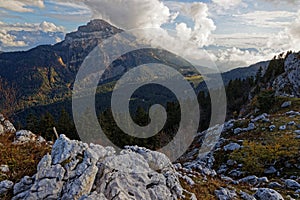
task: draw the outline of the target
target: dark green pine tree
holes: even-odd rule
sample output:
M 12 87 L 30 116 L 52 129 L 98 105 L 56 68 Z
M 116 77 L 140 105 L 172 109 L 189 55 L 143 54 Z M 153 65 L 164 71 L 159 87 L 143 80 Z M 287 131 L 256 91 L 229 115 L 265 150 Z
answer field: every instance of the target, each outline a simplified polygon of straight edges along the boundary
M 64 134 L 71 139 L 79 139 L 79 137 L 76 132 L 74 124 L 69 115 L 64 108 L 63 110 L 62 108 L 60 115 L 60 116 L 57 123 L 57 127 L 58 134 Z
M 41 118 L 39 125 L 41 134 L 46 140 L 53 140 L 55 139 L 55 135 L 53 131 L 53 126 L 54 128 L 56 124 L 55 123 L 54 117 L 48 112 L 46 112 Z
M 26 129 L 32 131 L 32 132 L 37 134 L 38 133 L 40 132 L 39 127 L 38 129 L 39 123 L 39 121 L 36 115 L 35 115 L 31 112 L 26 118 Z
M 260 83 L 262 79 L 262 74 L 263 76 L 262 72 L 263 70 L 261 66 L 260 67 L 256 74 L 255 81 L 256 84 Z
M 148 115 L 144 109 L 143 107 L 139 106 L 138 106 L 136 111 L 135 114 L 134 120 L 137 124 L 141 126 L 145 126 L 148 125 L 150 120 L 149 119 Z

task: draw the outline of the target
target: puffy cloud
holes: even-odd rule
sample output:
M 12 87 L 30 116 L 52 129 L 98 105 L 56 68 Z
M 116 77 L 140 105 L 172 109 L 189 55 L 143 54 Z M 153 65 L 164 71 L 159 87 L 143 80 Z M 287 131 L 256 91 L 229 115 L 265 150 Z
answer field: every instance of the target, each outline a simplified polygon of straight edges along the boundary
M 298 51 L 300 50 L 300 9 L 297 14 L 297 18 L 288 25 L 284 30 L 279 32 L 278 34 L 274 34 L 273 38 L 269 38 L 271 39 L 268 41 L 268 46 L 271 47 L 275 48 L 279 48 L 283 51 L 291 50 Z
M 0 21 L 0 27 L 2 30 L 13 31 L 40 31 L 38 30 L 45 32 L 64 32 L 64 28 L 61 26 L 57 26 L 54 24 L 50 22 L 46 22 L 46 21 L 40 23 L 17 23 L 13 24 L 5 23 Z
M 298 17 L 296 19 L 287 29 L 288 34 L 294 39 L 296 40 L 300 40 L 300 9 L 297 14 Z
M 173 19 L 173 17 L 168 7 L 164 5 L 164 3 L 158 0 L 104 0 L 87 0 L 83 2 L 91 10 L 93 14 L 93 18 L 101 18 L 106 20 L 110 22 L 119 27 L 126 29 L 138 28 L 153 27 L 159 27 L 163 24 Z M 73 0 L 68 2 L 74 2 Z M 83 1 L 77 0 L 79 2 Z
M 214 59 L 219 68 L 223 71 L 225 71 L 238 67 L 245 67 L 256 63 L 262 61 L 270 60 L 275 53 L 269 50 L 261 51 L 255 51 L 245 50 L 234 47 L 231 48 L 224 49 L 220 49 L 216 52 L 213 52 L 214 56 L 215 55 Z
M 255 12 L 244 13 L 246 14 L 233 15 L 236 17 L 238 21 L 242 21 L 246 24 L 259 27 L 260 28 L 282 28 L 290 24 L 291 19 L 295 18 L 298 15 L 294 12 L 284 11 L 253 11 Z
M 186 4 L 183 6 L 181 10 L 184 15 L 191 17 L 194 23 L 194 26 L 192 31 L 184 27 L 183 23 L 177 25 L 177 30 L 180 30 L 179 34 L 184 35 L 190 35 L 190 40 L 194 42 L 196 42 L 199 47 L 202 47 L 211 43 L 212 41 L 211 35 L 212 33 L 216 28 L 212 19 L 209 18 L 208 13 L 208 9 L 207 4 L 202 3 L 198 2 L 199 3 Z M 187 32 L 182 32 L 185 30 Z
M 0 43 L 2 47 L 21 47 L 26 46 L 25 42 L 24 41 L 20 41 L 16 40 L 16 37 L 8 33 L 4 30 L 0 30 Z
M 33 12 L 33 9 L 29 7 L 36 7 L 43 8 L 44 6 L 44 1 L 42 0 L 0 0 L 0 8 L 2 8 L 13 11 L 20 12 Z
M 100 0 L 85 0 L 83 3 L 93 12 L 93 18 L 101 18 L 123 29 L 127 30 L 139 28 L 139 31 L 137 36 L 142 38 L 144 42 L 150 43 L 155 47 L 160 47 L 182 55 L 186 55 L 190 57 L 200 57 L 194 54 L 203 46 L 208 45 L 212 42 L 211 34 L 216 28 L 212 19 L 209 18 L 208 8 L 207 4 L 198 2 L 194 3 L 172 2 L 168 2 L 157 0 Z M 178 17 L 179 15 L 184 16 L 190 23 L 186 22 L 184 19 L 183 23 Z M 165 27 L 175 27 L 175 30 L 171 31 L 166 29 Z M 63 2 L 72 2 L 67 0 L 66 0 Z M 83 1 L 77 0 L 78 3 Z
M 228 48 L 229 47 L 234 47 L 242 49 L 261 49 L 266 47 L 266 43 L 269 39 L 269 38 L 273 36 L 272 34 L 266 34 L 246 33 L 234 33 L 232 34 L 223 34 L 213 35 L 214 40 L 213 45 L 220 46 Z
M 264 1 L 278 4 L 286 3 L 293 4 L 299 4 L 299 1 L 297 0 L 264 0 Z
M 237 6 L 241 4 L 242 2 L 242 0 L 212 0 L 212 2 L 225 9 L 229 9 Z
M 64 36 L 63 30 L 64 31 L 63 27 L 57 26 L 50 22 L 43 22 L 39 24 L 35 24 L 27 23 L 22 24 L 18 23 L 14 24 L 8 24 L 0 21 L 0 48 L 2 51 L 19 50 L 25 50 L 41 44 L 52 44 L 57 42 L 61 40 Z
M 39 23 L 38 29 L 44 32 L 63 32 L 64 30 L 65 29 L 61 26 L 57 26 L 54 24 L 50 22 L 43 21 L 40 25 Z

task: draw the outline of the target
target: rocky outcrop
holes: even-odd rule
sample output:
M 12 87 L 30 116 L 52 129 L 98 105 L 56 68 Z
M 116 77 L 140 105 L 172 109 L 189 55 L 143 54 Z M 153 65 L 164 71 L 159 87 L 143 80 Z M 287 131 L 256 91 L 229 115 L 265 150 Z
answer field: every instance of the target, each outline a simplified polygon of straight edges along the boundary
M 220 200 L 228 200 L 235 199 L 237 196 L 236 192 L 233 189 L 232 191 L 226 188 L 220 188 L 220 189 L 215 191 L 215 193 L 216 197 Z
M 107 22 L 103 20 L 99 19 L 95 19 L 90 21 L 87 25 L 81 26 L 79 27 L 77 31 L 70 33 L 67 34 L 64 43 L 63 41 L 63 45 L 72 45 L 74 46 L 77 42 L 81 43 L 98 39 L 101 41 L 114 35 L 122 31 L 122 30 L 115 27 L 111 25 Z
M 3 116 L 3 114 L 0 114 L 0 135 L 3 135 L 9 133 L 14 133 L 16 130 L 12 123 Z
M 261 188 L 259 189 L 258 189 L 256 193 L 255 192 L 254 197 L 258 200 L 284 200 L 284 198 L 276 191 L 272 189 L 266 188 Z
M 274 81 L 272 85 L 276 92 L 276 95 L 290 96 L 291 95 L 296 97 L 300 97 L 300 58 L 299 53 L 294 53 L 289 55 L 285 61 L 284 66 L 284 73 L 277 77 Z
M 15 133 L 15 136 L 13 144 L 21 144 L 29 142 L 33 142 L 42 143 L 47 141 L 43 138 L 44 137 L 38 136 L 34 134 L 30 131 L 26 130 L 20 130 Z
M 13 182 L 8 180 L 3 180 L 5 181 L 1 181 L 0 184 L 0 195 L 2 195 L 9 191 L 13 186 L 14 183 Z
M 37 173 L 31 177 L 25 177 L 18 183 L 14 185 L 14 200 L 23 199 L 121 199 L 177 199 L 182 197 L 183 190 L 180 184 L 175 170 L 167 157 L 160 153 L 137 147 L 129 147 L 117 154 L 112 147 L 103 147 L 99 145 L 90 144 L 90 145 L 77 141 L 71 141 L 63 135 L 54 143 L 51 155 L 46 155 L 40 162 L 37 168 Z

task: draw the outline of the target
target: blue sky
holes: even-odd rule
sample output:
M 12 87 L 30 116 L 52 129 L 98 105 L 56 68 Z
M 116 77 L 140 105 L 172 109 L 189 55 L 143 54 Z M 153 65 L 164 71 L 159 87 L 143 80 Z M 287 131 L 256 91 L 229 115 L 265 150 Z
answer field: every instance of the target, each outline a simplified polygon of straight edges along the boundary
M 151 27 L 157 27 L 162 29 L 173 29 L 182 40 L 189 40 L 195 43 L 197 47 L 206 49 L 217 64 L 224 70 L 236 67 L 246 66 L 262 60 L 266 60 L 283 51 L 290 50 L 300 51 L 300 3 L 296 0 L 205 0 L 198 1 L 188 0 L 183 1 L 159 0 L 76 0 L 0 0 L 0 51 L 8 51 L 27 50 L 41 44 L 53 44 L 64 39 L 66 33 L 76 30 L 79 25 L 85 24 L 93 18 L 102 18 L 119 27 L 125 29 Z

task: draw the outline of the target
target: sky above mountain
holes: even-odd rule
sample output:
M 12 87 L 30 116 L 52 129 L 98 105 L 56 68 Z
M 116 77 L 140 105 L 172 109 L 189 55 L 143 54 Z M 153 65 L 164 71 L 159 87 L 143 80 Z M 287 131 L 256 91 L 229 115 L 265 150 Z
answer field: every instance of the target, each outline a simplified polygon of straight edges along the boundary
M 186 0 L 167 1 L 153 0 L 47 0 L 0 0 L 0 51 L 7 51 L 26 50 L 41 44 L 53 44 L 64 39 L 65 33 L 76 30 L 79 25 L 86 24 L 90 19 L 99 18 L 106 20 L 114 25 L 126 30 L 138 28 L 142 29 L 154 27 L 161 32 L 161 37 L 154 38 L 158 44 L 165 44 L 189 52 L 194 52 L 198 49 L 206 49 L 211 58 L 222 70 L 249 65 L 263 60 L 267 60 L 284 51 L 291 50 L 300 51 L 300 0 L 201 0 L 196 1 Z M 196 45 L 192 48 L 184 45 L 188 41 Z M 176 39 L 166 30 L 171 30 L 176 34 Z

